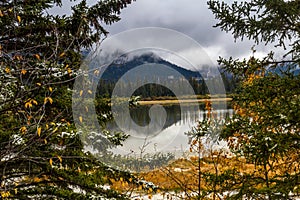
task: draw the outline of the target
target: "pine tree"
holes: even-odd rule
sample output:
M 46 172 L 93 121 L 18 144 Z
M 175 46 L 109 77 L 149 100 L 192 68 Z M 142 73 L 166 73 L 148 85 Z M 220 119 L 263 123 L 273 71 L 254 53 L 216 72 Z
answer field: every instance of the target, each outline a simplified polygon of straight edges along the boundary
M 132 0 L 111 0 L 99 1 L 92 6 L 88 5 L 86 0 L 78 1 L 72 8 L 72 12 L 69 16 L 52 15 L 47 12 L 50 8 L 62 6 L 63 0 L 13 0 L 13 1 L 0 1 L 0 87 L 0 142 L 0 195 L 4 198 L 27 199 L 84 199 L 96 197 L 121 198 L 126 197 L 113 190 L 102 188 L 105 183 L 109 184 L 110 176 L 116 179 L 120 176 L 126 177 L 130 175 L 110 169 L 83 151 L 83 147 L 73 123 L 71 105 L 71 95 L 73 82 L 82 61 L 82 50 L 92 48 L 93 44 L 103 39 L 108 33 L 103 27 L 103 23 L 108 25 L 120 20 L 119 16 L 121 9 L 130 4 Z
M 231 4 L 217 1 L 208 1 L 209 8 L 219 22 L 215 25 L 225 32 L 231 32 L 235 39 L 246 38 L 252 40 L 257 44 L 275 44 L 278 49 L 281 48 L 287 52 L 283 58 L 275 57 L 272 51 L 263 59 L 255 58 L 255 50 L 253 49 L 254 54 L 249 60 L 219 59 L 220 64 L 228 71 L 234 74 L 240 81 L 238 93 L 234 100 L 234 107 L 236 113 L 232 120 L 228 121 L 223 131 L 222 136 L 227 139 L 238 157 L 245 157 L 247 162 L 255 165 L 255 169 L 247 173 L 231 171 L 232 184 L 231 189 L 238 192 L 230 197 L 236 199 L 248 198 L 286 199 L 299 195 L 300 157 L 300 121 L 299 117 L 300 93 L 299 85 L 300 78 L 297 72 L 300 62 L 300 23 L 300 4 L 298 0 L 286 1 L 282 0 L 264 1 L 253 0 L 248 2 L 235 2 Z

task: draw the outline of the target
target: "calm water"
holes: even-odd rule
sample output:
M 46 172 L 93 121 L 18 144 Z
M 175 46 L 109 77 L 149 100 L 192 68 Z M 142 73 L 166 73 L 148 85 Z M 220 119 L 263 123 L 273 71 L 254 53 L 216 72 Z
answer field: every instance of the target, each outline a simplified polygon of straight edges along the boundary
M 185 152 L 189 149 L 188 138 L 184 133 L 188 132 L 195 126 L 197 121 L 205 119 L 207 112 L 204 111 L 203 105 L 172 105 L 164 106 L 156 105 L 154 106 L 149 105 L 145 106 L 138 106 L 129 110 L 129 116 L 121 109 L 116 112 L 117 116 L 117 122 L 115 122 L 108 124 L 107 129 L 113 131 L 122 131 L 131 136 L 124 142 L 123 146 L 112 150 L 115 154 L 128 155 L 137 155 L 149 153 L 164 152 L 170 152 L 178 154 Z M 218 119 L 222 119 L 229 117 L 233 114 L 233 110 L 223 105 L 216 105 L 214 108 L 215 115 Z

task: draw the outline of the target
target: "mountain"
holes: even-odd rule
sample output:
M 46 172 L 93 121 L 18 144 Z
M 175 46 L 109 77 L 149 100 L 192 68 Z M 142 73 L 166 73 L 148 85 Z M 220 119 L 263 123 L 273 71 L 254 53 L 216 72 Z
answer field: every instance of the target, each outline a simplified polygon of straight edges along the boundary
M 267 69 L 267 74 L 276 74 L 280 76 L 282 76 L 286 73 L 290 73 L 295 76 L 298 76 L 300 73 L 300 68 L 297 64 L 287 63 L 283 65 L 279 65 L 275 67 L 271 67 Z
M 106 69 L 101 78 L 103 80 L 108 80 L 114 82 L 118 81 L 122 76 L 126 75 L 124 79 L 129 79 L 132 81 L 147 79 L 147 80 L 155 78 L 164 79 L 177 79 L 184 78 L 188 80 L 193 77 L 194 78 L 201 78 L 201 75 L 197 72 L 192 71 L 178 66 L 163 59 L 157 55 L 153 53 L 145 53 L 140 55 L 136 55 L 130 58 L 130 57 L 126 55 L 122 56 L 117 59 L 110 65 Z

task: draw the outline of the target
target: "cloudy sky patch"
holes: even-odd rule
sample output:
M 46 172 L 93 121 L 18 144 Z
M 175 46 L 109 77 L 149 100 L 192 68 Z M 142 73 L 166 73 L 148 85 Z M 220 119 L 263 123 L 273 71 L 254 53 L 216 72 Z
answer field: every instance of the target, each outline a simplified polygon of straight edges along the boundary
M 103 26 L 110 32 L 109 37 L 122 32 L 137 28 L 152 27 L 157 27 L 170 29 L 186 35 L 200 44 L 215 66 L 217 63 L 219 56 L 226 58 L 231 56 L 234 58 L 249 58 L 252 54 L 251 48 L 255 43 L 246 39 L 242 41 L 239 40 L 235 41 L 231 33 L 222 32 L 219 28 L 212 28 L 217 23 L 211 11 L 209 10 L 205 0 L 137 0 L 121 11 L 121 20 L 109 26 Z M 273 44 L 266 46 L 262 44 L 255 46 L 256 51 L 255 56 L 260 57 L 266 56 L 269 51 L 275 49 Z M 71 13 L 70 6 L 75 4 L 65 0 L 63 8 L 57 8 L 51 9 L 51 13 L 58 14 L 65 14 L 69 15 Z M 164 43 L 169 38 L 162 34 L 161 36 L 155 38 L 155 43 Z M 182 53 L 191 55 L 193 53 L 191 49 L 183 49 Z M 97 1 L 95 0 L 89 0 L 88 2 L 91 6 Z M 150 44 L 153 39 L 152 37 L 149 41 Z M 132 44 L 127 43 L 128 46 L 132 46 Z M 140 38 L 140 36 L 138 35 L 134 37 Z M 182 48 L 187 48 L 184 44 Z M 282 55 L 279 50 L 278 55 Z M 198 64 L 207 64 L 205 62 Z M 229 3 L 233 1 L 225 1 Z M 173 42 L 181 42 L 175 40 Z M 144 40 L 147 40 L 146 35 Z M 137 44 L 140 41 L 136 40 Z

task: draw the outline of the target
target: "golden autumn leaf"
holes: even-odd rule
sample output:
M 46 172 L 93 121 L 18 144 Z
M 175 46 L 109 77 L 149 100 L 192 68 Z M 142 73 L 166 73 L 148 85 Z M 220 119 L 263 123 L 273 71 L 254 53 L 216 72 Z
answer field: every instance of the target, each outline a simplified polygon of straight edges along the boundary
M 81 97 L 83 93 L 83 90 L 81 90 L 79 94 L 80 94 Z
M 47 140 L 45 139 L 44 138 L 44 143 L 47 144 Z
M 5 70 L 6 73 L 10 73 L 11 72 L 10 68 L 6 67 Z
M 53 161 L 51 157 L 49 160 L 49 164 L 52 166 L 53 165 Z
M 22 60 L 24 58 L 20 55 L 15 55 L 13 58 L 13 59 Z
M 58 129 L 58 127 L 57 127 L 51 132 L 53 133 L 57 131 Z
M 18 14 L 17 19 L 19 23 L 21 22 L 21 18 Z
M 23 69 L 21 70 L 21 74 L 25 75 L 27 72 L 27 70 Z
M 41 133 L 41 129 L 42 131 L 41 127 L 38 127 L 37 132 L 37 133 L 40 138 Z
M 72 72 L 71 68 L 67 68 L 67 70 L 68 74 L 72 74 Z
M 38 105 L 38 102 L 36 100 L 32 99 L 31 102 L 33 104 Z
M 53 99 L 50 97 L 45 97 L 44 102 L 45 105 L 48 101 L 51 105 L 53 103 Z
M 38 54 L 33 55 L 39 60 L 40 60 L 40 55 Z
M 49 103 L 52 104 L 53 102 L 52 98 L 48 97 Z
M 40 182 L 42 180 L 38 177 L 34 177 L 33 180 L 33 182 Z
M 52 87 L 50 87 L 48 88 L 51 93 L 53 91 Z
M 25 103 L 25 108 L 31 108 L 32 106 L 32 105 L 31 101 L 29 101 Z
M 81 115 L 79 118 L 79 120 L 82 124 L 83 119 Z
M 57 156 L 58 160 L 59 158 L 60 163 L 62 163 L 62 157 L 58 155 Z
M 21 133 L 24 134 L 27 130 L 28 129 L 24 126 L 23 125 L 20 129 Z
M 4 15 L 2 11 L 0 9 L 0 17 L 3 17 Z
M 89 92 L 87 93 L 92 94 L 92 91 L 90 90 L 87 91 Z
M 59 57 L 63 57 L 65 54 L 65 52 L 62 52 L 59 56 Z
M 36 85 L 41 86 L 41 83 L 36 83 Z

